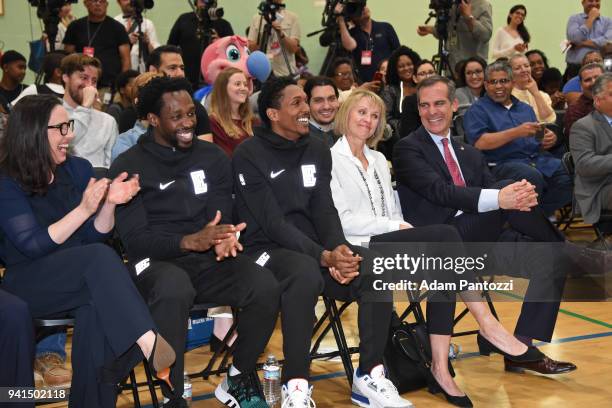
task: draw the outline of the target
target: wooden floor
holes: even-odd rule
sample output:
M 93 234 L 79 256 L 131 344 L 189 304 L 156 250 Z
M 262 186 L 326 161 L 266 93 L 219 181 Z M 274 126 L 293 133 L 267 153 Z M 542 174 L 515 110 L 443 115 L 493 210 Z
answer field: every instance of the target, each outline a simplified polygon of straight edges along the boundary
M 589 408 L 612 407 L 612 306 L 604 302 L 580 303 L 563 302 L 558 319 L 552 344 L 541 344 L 541 350 L 552 358 L 573 362 L 578 366 L 578 370 L 570 374 L 555 376 L 507 373 L 503 369 L 503 358 L 497 354 L 487 357 L 477 355 L 475 336 L 470 336 L 452 339 L 463 348 L 459 358 L 454 363 L 458 384 L 470 397 L 477 407 L 536 407 L 547 408 L 570 407 Z M 332 361 L 324 362 L 319 361 L 312 364 L 311 371 L 314 396 L 318 408 L 339 407 L 351 407 L 350 392 L 341 363 Z M 208 380 L 193 380 L 193 407 L 221 407 L 212 394 L 221 378 L 215 377 Z M 515 302 L 496 302 L 496 307 L 501 321 L 509 330 L 513 329 L 522 304 Z M 450 407 L 440 396 L 432 396 L 425 390 L 404 394 L 418 407 Z M 194 372 L 204 367 L 210 356 L 207 346 L 190 352 L 186 356 L 186 367 L 189 372 Z M 356 308 L 352 306 L 343 316 L 343 323 L 350 345 L 357 341 L 356 319 Z M 281 358 L 282 339 L 278 325 L 266 352 L 272 352 Z M 118 399 L 117 407 L 132 407 L 131 394 L 124 392 Z M 469 315 L 459 325 L 458 330 L 477 328 L 474 320 Z M 336 347 L 331 333 L 323 342 L 323 347 Z M 141 400 L 149 403 L 150 399 L 143 386 L 140 396 Z M 141 366 L 137 371 L 140 380 L 144 378 Z M 317 307 L 319 316 L 323 309 L 320 303 Z M 396 304 L 397 308 L 403 310 L 404 305 Z M 53 404 L 59 408 L 67 404 Z M 358 362 L 355 356 L 354 365 Z

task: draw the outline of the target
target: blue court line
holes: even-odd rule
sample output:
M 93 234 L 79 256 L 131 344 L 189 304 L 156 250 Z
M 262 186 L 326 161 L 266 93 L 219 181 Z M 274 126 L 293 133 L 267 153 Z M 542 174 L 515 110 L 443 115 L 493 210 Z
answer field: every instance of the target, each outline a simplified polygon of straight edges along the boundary
M 535 343 L 535 346 L 544 346 L 548 344 L 560 344 L 592 339 L 608 337 L 612 337 L 612 332 L 604 332 L 602 333 L 598 333 L 586 335 L 575 336 L 558 339 L 553 339 L 550 343 L 542 342 Z M 310 377 L 312 382 L 331 379 L 345 376 L 346 375 L 344 371 L 340 371 L 338 372 L 318 375 Z M 193 401 L 201 401 L 214 398 L 214 392 L 191 397 Z M 481 356 L 477 351 L 472 353 L 465 353 L 460 355 L 456 360 L 461 360 Z M 143 408 L 153 408 L 152 404 L 147 405 Z

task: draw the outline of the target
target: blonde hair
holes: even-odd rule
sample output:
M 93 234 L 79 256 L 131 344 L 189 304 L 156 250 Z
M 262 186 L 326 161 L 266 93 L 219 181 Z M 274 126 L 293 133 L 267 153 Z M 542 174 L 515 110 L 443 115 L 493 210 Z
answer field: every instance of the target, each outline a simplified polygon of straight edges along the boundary
M 380 111 L 380 116 L 378 124 L 372 136 L 371 136 L 366 140 L 366 144 L 371 148 L 376 148 L 378 142 L 382 139 L 386 125 L 386 110 L 384 102 L 379 96 L 372 92 L 367 90 L 358 88 L 353 90 L 346 100 L 342 104 L 336 116 L 334 130 L 336 134 L 345 135 L 348 129 L 349 115 L 351 111 L 361 99 L 366 98 L 370 100 Z
M 236 125 L 231 116 L 231 105 L 227 90 L 230 77 L 235 74 L 240 73 L 247 77 L 241 69 L 230 67 L 223 70 L 216 79 L 213 85 L 213 90 L 210 96 L 210 116 L 214 117 L 230 138 L 239 139 L 245 131 L 249 136 L 253 135 L 252 123 L 253 115 L 248 98 L 245 102 L 240 105 L 238 111 L 240 118 L 240 126 Z
M 135 100 L 138 96 L 138 91 L 142 88 L 155 77 L 160 77 L 164 74 L 153 72 L 146 72 L 137 76 L 128 87 L 126 94 L 130 100 L 132 104 L 136 104 Z

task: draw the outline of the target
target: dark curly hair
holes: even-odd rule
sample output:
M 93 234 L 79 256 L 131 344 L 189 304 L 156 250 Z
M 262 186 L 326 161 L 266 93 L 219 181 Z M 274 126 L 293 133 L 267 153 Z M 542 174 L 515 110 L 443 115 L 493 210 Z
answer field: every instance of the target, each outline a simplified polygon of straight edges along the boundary
M 271 122 L 266 113 L 268 108 L 280 109 L 280 101 L 283 95 L 283 92 L 285 88 L 291 85 L 297 85 L 297 82 L 290 76 L 285 77 L 274 77 L 269 79 L 263 84 L 258 100 L 258 112 L 263 123 L 267 128 L 271 128 Z
M 531 37 L 523 21 L 522 23 L 518 25 L 517 30 L 524 43 L 529 43 L 531 38 Z M 525 18 L 527 15 L 527 11 L 525 6 L 521 4 L 513 6 L 510 10 L 507 19 L 507 24 L 509 24 L 512 18 L 509 16 L 518 10 L 522 9 L 525 14 Z
M 49 120 L 52 110 L 57 106 L 62 106 L 62 101 L 54 95 L 42 94 L 26 96 L 19 101 L 12 110 L 9 118 L 5 136 L 0 140 L 0 168 L 5 175 L 16 180 L 25 191 L 32 194 L 45 194 L 49 184 L 49 176 L 56 170 L 49 144 L 48 131 Z
M 415 73 L 417 65 L 421 62 L 421 57 L 415 51 L 408 47 L 402 45 L 394 51 L 389 58 L 386 75 L 386 80 L 388 85 L 396 86 L 400 86 L 400 81 L 399 76 L 397 72 L 397 67 L 399 58 L 404 55 L 408 57 L 412 62 L 415 68 Z
M 530 50 L 525 53 L 525 55 L 529 60 L 529 56 L 533 55 L 534 54 L 540 55 L 544 63 L 545 67 L 545 69 L 549 68 L 549 65 L 548 60 L 544 52 L 540 50 L 536 49 L 532 49 L 534 50 Z
M 156 77 L 151 80 L 143 87 L 138 91 L 138 98 L 137 109 L 139 117 L 146 118 L 149 113 L 152 113 L 159 116 L 162 108 L 163 108 L 163 94 L 180 91 L 187 91 L 191 96 L 192 90 L 190 83 L 184 78 Z

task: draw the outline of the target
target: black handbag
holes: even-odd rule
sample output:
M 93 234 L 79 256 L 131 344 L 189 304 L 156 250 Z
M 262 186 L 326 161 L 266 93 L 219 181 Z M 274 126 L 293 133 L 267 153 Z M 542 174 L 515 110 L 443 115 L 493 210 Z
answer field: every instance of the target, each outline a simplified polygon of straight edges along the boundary
M 388 377 L 394 384 L 400 394 L 426 387 L 431 379 L 430 369 L 431 365 L 431 349 L 427 327 L 425 322 L 408 323 L 399 319 L 397 313 L 393 312 L 391 321 L 390 330 L 383 358 Z M 455 375 L 449 360 L 449 371 L 453 377 Z

